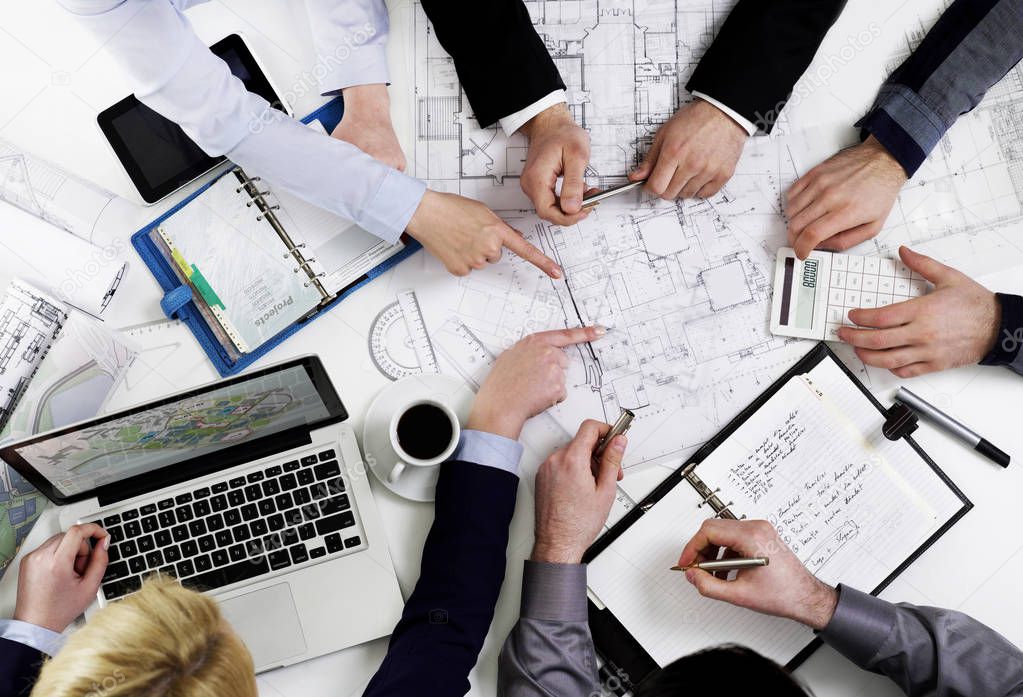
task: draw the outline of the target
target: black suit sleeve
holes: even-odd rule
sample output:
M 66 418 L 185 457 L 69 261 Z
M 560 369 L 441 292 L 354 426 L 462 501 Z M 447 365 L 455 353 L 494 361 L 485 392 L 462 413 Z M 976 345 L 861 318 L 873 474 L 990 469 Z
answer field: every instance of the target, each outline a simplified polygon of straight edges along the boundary
M 410 695 L 429 697 L 461 697 L 470 689 L 468 674 L 476 662 L 491 623 L 505 572 L 509 525 L 514 511 L 518 478 L 503 470 L 462 462 L 448 462 L 442 466 L 437 486 L 435 519 L 425 543 L 420 577 L 392 636 L 386 657 L 364 693 L 364 697 L 406 697 Z
M 5 639 L 0 639 L 0 697 L 28 697 L 34 685 L 44 658 L 43 654 L 36 650 L 23 644 Z
M 690 91 L 699 91 L 721 102 L 751 121 L 759 128 L 769 133 L 788 99 L 795 84 L 811 62 L 828 30 L 841 13 L 846 0 L 739 0 L 694 72 L 686 87 Z
M 485 127 L 528 106 L 565 85 L 545 45 L 538 35 L 522 0 L 422 0 L 422 5 L 442 46 L 452 57 L 462 86 L 481 126 Z

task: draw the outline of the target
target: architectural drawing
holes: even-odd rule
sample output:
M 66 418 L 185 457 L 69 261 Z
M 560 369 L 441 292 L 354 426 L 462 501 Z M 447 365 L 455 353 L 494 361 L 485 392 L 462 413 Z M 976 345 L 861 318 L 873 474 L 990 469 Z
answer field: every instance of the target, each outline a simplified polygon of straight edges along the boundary
M 80 179 L 49 163 L 24 152 L 9 142 L 0 140 L 0 199 L 91 243 L 103 246 L 110 241 L 98 235 L 97 225 L 104 211 L 116 198 L 113 194 Z

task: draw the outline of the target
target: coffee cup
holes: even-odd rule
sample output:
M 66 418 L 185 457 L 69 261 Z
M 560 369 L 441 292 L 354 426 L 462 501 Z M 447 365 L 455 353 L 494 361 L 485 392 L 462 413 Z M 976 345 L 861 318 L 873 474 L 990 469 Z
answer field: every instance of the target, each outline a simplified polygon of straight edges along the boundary
M 390 422 L 389 434 L 392 447 L 399 458 L 387 474 L 388 481 L 395 484 L 407 469 L 413 467 L 431 467 L 440 464 L 451 456 L 459 443 L 460 427 L 457 415 L 446 403 L 435 399 L 421 398 L 408 402 L 396 411 Z

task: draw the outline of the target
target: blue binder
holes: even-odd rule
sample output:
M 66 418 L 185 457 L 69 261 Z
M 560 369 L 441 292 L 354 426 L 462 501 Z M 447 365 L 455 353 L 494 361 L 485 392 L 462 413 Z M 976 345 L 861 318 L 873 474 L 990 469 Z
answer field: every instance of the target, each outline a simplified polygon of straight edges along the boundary
M 328 304 L 321 306 L 315 314 L 290 326 L 252 350 L 233 359 L 201 314 L 190 287 L 183 284 L 150 237 L 151 231 L 169 217 L 201 195 L 221 177 L 229 175 L 234 171 L 229 169 L 166 213 L 131 236 L 132 245 L 153 274 L 164 293 L 160 306 L 168 318 L 179 320 L 188 326 L 220 374 L 226 376 L 238 373 L 262 357 L 290 336 L 337 305 L 356 290 L 414 253 L 422 246 L 410 238 L 405 248 L 376 267 L 334 297 Z M 343 112 L 341 99 L 334 99 L 302 120 L 305 124 L 318 119 L 329 132 L 337 125 Z

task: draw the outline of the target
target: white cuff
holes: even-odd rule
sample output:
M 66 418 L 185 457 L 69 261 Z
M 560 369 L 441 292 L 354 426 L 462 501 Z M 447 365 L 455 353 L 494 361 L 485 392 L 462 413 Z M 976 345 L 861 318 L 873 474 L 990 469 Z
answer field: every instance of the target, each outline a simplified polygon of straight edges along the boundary
M 525 123 L 538 114 L 550 107 L 562 103 L 567 103 L 566 90 L 560 89 L 554 91 L 537 101 L 521 110 L 499 120 L 502 130 L 509 137 L 519 130 Z
M 749 136 L 755 135 L 758 129 L 753 123 L 726 105 L 715 99 L 701 92 L 693 91 L 693 96 L 709 103 L 716 107 L 736 122 L 747 131 Z
M 25 622 L 11 619 L 7 620 L 0 620 L 0 638 L 23 644 L 49 656 L 55 656 L 63 646 L 66 637 L 62 634 Z

